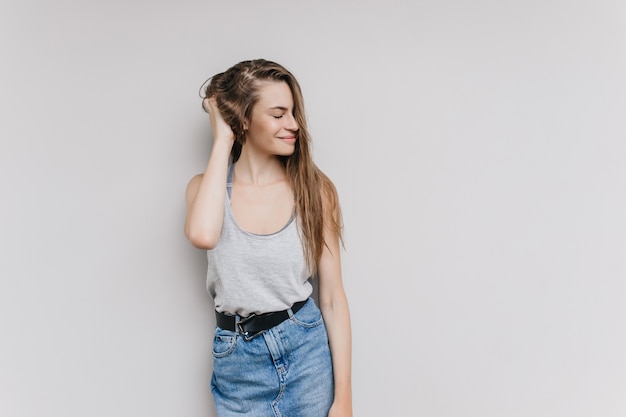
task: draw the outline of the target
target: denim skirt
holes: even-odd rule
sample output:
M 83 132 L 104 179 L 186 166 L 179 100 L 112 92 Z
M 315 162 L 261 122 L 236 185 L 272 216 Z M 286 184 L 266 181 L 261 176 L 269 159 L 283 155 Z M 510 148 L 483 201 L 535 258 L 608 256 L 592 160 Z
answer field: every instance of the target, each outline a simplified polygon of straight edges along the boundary
M 213 373 L 211 381 L 211 387 L 219 417 L 247 416 L 252 417 L 327 417 L 333 398 L 334 390 L 332 364 L 326 329 L 319 309 L 313 299 L 309 298 L 304 306 L 288 319 L 248 341 L 234 331 L 216 328 L 213 344 Z

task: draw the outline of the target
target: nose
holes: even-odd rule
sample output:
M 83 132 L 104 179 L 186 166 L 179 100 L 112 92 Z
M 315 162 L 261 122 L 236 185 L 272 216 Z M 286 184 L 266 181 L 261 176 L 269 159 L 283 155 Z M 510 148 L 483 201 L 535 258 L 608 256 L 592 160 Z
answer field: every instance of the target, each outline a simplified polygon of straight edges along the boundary
M 295 132 L 299 129 L 299 126 L 293 114 L 289 113 L 288 112 L 289 116 L 286 118 L 285 123 L 285 129 Z

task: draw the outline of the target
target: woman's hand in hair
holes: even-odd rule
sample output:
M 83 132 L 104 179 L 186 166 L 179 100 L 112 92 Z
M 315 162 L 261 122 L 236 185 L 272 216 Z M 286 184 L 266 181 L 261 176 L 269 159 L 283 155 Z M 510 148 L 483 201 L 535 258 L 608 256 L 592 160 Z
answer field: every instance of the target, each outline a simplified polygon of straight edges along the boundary
M 224 120 L 218 108 L 216 98 L 214 97 L 204 99 L 203 106 L 208 113 L 209 113 L 211 126 L 214 136 L 214 142 L 225 140 L 230 142 L 231 147 L 234 142 L 235 136 L 233 131 L 229 125 Z

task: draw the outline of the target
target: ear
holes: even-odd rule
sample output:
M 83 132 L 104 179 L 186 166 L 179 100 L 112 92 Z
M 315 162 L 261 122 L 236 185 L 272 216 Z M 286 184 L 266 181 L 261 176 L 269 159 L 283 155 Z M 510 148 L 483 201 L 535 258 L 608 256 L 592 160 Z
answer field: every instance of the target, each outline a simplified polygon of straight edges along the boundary
M 202 102 L 202 107 L 205 112 L 209 113 L 209 98 L 204 98 Z

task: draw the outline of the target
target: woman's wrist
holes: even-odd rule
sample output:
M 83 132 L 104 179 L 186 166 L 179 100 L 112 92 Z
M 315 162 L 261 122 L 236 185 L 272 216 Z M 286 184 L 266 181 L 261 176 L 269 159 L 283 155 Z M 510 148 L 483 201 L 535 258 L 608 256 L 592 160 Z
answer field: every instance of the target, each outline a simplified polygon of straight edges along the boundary
M 347 399 L 335 398 L 331 407 L 331 412 L 328 416 L 340 416 L 345 417 L 352 416 L 353 412 L 352 407 L 352 403 L 351 398 Z
M 213 140 L 214 146 L 218 144 L 227 147 L 230 152 L 230 149 L 234 143 L 234 135 L 227 133 L 223 134 L 219 134 L 215 135 Z
M 351 393 L 349 389 L 345 389 L 347 390 L 335 390 L 334 401 L 334 403 L 351 408 L 352 404 L 352 397 Z
M 213 140 L 212 151 L 212 155 L 226 155 L 226 156 L 230 155 L 231 150 L 234 142 L 234 140 L 227 137 L 220 136 L 220 137 L 216 136 Z

